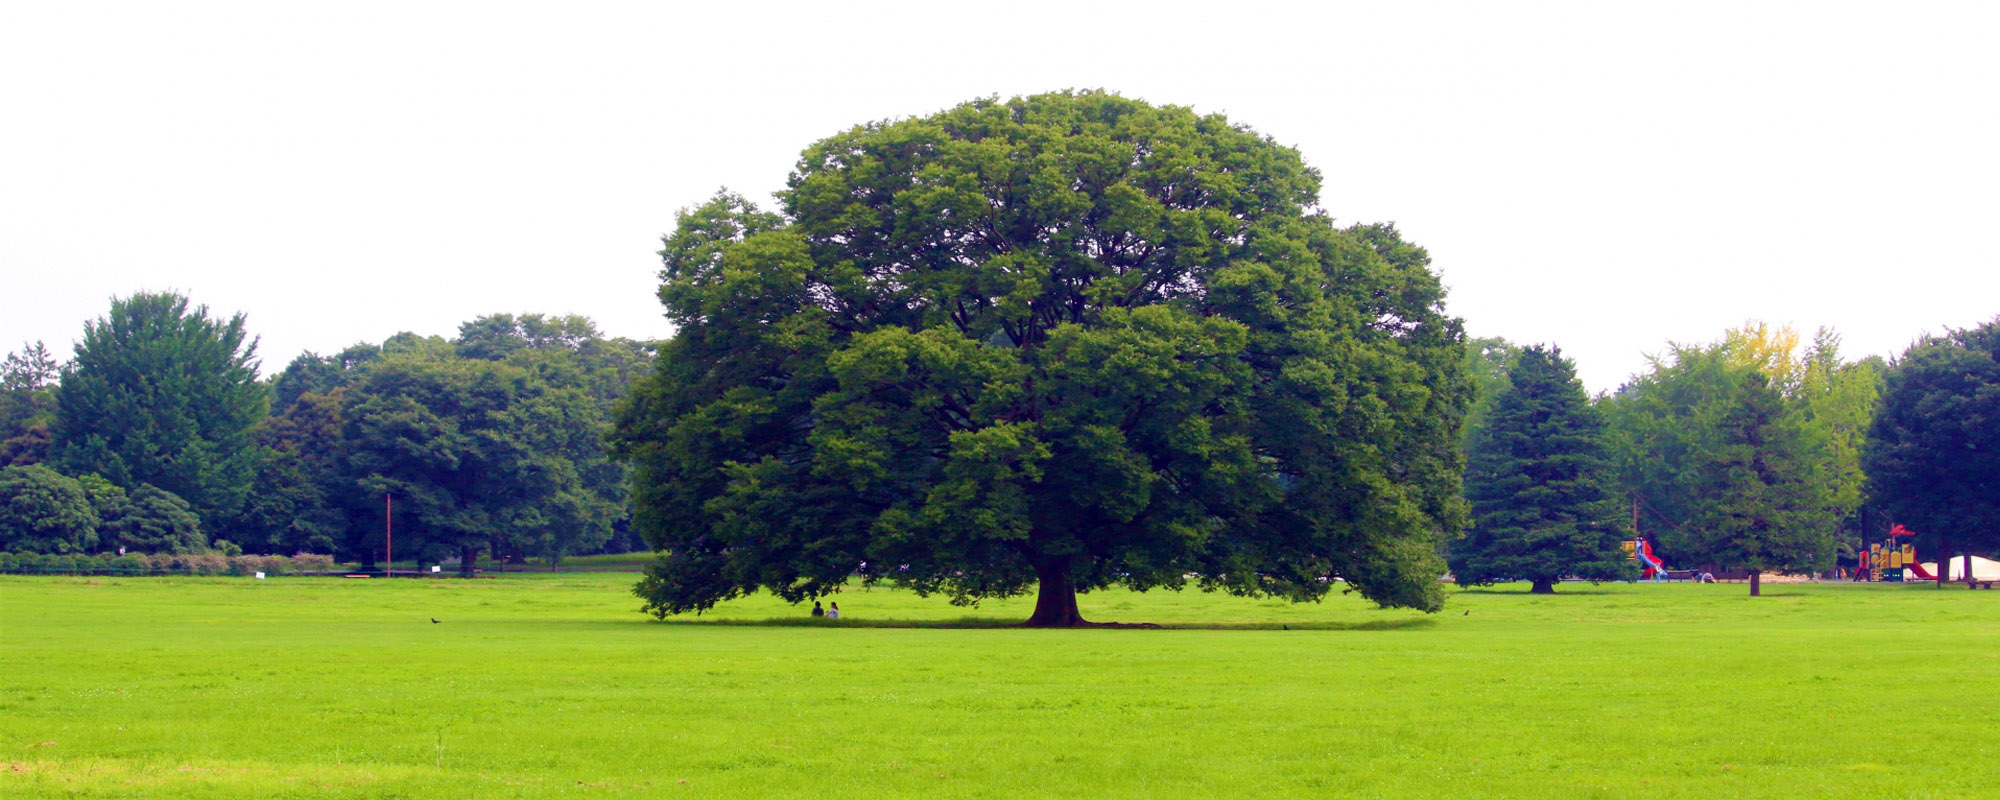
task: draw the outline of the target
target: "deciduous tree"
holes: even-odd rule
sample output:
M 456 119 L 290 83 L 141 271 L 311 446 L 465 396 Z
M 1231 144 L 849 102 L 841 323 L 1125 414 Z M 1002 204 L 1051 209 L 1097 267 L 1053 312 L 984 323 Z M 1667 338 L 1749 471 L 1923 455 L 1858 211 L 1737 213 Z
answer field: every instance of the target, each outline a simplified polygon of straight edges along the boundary
M 188 299 L 174 293 L 141 293 L 113 301 L 109 316 L 86 323 L 73 368 L 62 376 L 54 440 L 59 462 L 72 474 L 97 473 L 132 492 L 148 483 L 186 500 L 203 517 L 220 521 L 241 507 L 254 477 L 257 453 L 251 432 L 268 410 L 268 389 L 256 379 L 255 341 L 248 336 L 241 313 L 226 320 L 211 318 L 205 306 L 190 308 Z
M 1609 400 L 1607 410 L 1623 479 L 1668 556 L 1679 561 L 1752 571 L 1751 594 L 1759 593 L 1758 575 L 1762 570 L 1813 571 L 1831 568 L 1836 551 L 1834 531 L 1841 516 L 1825 464 L 1824 438 L 1812 435 L 1801 402 L 1786 397 L 1766 370 L 1772 361 L 1767 348 L 1745 347 L 1735 339 L 1710 346 L 1676 346 L 1668 359 L 1656 359 L 1653 370 L 1623 388 Z
M 1316 207 L 1320 178 L 1295 152 L 1228 120 L 1093 91 L 970 103 L 931 117 L 859 126 L 807 148 L 774 214 L 728 193 L 683 214 L 665 244 L 661 300 L 680 331 L 620 416 L 614 442 L 634 468 L 635 523 L 663 556 L 637 589 L 656 614 L 696 611 L 761 586 L 794 601 L 831 592 L 858 569 L 964 603 L 1039 589 L 1031 625 L 1082 625 L 1076 593 L 1107 586 L 1217 589 L 1297 600 L 1318 599 L 1340 580 L 1381 604 L 1437 610 L 1440 540 L 1463 527 L 1458 432 L 1468 397 L 1460 323 L 1442 312 L 1443 292 L 1423 253 L 1386 225 L 1337 228 Z
M 93 551 L 98 541 L 98 519 L 82 487 L 74 480 L 41 465 L 17 465 L 0 468 L 0 552 L 59 554 L 87 553 Z
M 410 347 L 370 366 L 360 382 L 344 390 L 341 411 L 343 452 L 354 492 L 362 501 L 348 507 L 370 509 L 356 514 L 379 514 L 383 495 L 394 496 L 396 536 L 413 551 L 438 556 L 456 554 L 469 575 L 479 550 L 525 544 L 555 556 L 584 549 L 607 538 L 616 507 L 587 488 L 573 453 L 596 445 L 603 428 L 590 400 L 579 389 L 551 386 L 526 369 L 506 363 L 459 358 L 451 348 Z M 372 537 L 380 528 L 380 515 L 355 531 Z
M 1890 367 L 1864 452 L 1867 478 L 1877 500 L 1941 554 L 1940 562 L 1956 552 L 1982 552 L 1990 556 L 2000 549 L 2000 318 L 1980 326 L 1922 338 Z

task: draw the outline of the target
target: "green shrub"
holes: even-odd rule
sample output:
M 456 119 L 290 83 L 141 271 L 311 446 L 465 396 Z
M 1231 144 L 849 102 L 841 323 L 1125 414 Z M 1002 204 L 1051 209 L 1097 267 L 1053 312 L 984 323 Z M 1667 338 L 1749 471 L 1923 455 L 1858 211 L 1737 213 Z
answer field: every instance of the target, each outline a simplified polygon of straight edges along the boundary
M 151 567 L 146 557 L 141 554 L 132 553 L 108 559 L 108 566 L 114 574 L 131 575 L 145 575 L 150 573 Z
M 15 568 L 16 560 L 15 556 L 11 553 L 0 551 L 0 572 L 10 572 Z
M 98 520 L 82 487 L 76 480 L 37 464 L 0 467 L 0 547 L 23 551 L 66 554 L 85 552 L 98 543 Z

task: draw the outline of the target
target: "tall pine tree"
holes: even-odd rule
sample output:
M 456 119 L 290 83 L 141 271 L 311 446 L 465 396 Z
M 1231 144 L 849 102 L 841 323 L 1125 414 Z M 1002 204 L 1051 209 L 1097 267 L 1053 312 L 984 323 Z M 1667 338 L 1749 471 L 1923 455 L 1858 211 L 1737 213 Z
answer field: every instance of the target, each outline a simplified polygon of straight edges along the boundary
M 1556 348 L 1537 345 L 1523 349 L 1508 374 L 1511 385 L 1496 398 L 1483 432 L 1473 440 L 1464 487 L 1472 506 L 1474 525 L 1466 537 L 1452 546 L 1450 564 L 1460 585 L 1480 585 L 1506 580 L 1530 580 L 1533 593 L 1550 593 L 1559 579 L 1570 576 L 1593 580 L 1616 580 L 1634 578 L 1634 568 L 1625 558 L 1620 544 L 1625 535 L 1604 440 L 1604 425 L 1575 376 L 1574 367 Z

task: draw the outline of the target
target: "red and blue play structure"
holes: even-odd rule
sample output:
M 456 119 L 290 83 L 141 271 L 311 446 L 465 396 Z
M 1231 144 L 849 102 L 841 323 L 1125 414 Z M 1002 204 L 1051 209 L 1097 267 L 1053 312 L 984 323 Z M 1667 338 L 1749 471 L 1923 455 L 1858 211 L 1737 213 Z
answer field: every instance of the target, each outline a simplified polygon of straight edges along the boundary
M 1667 569 L 1659 558 L 1654 554 L 1649 541 L 1644 537 L 1639 537 L 1634 540 L 1626 543 L 1628 551 L 1628 557 L 1635 557 L 1639 562 L 1642 569 L 1642 580 L 1663 581 Z

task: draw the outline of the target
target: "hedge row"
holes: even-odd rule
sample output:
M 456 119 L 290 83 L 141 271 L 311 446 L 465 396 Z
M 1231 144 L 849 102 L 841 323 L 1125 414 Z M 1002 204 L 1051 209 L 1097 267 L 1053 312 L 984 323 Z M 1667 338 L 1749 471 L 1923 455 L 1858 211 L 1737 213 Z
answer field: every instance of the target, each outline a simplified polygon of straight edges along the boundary
M 339 565 L 330 555 L 303 553 L 292 556 L 237 555 L 228 556 L 218 553 L 186 554 L 67 555 L 0 552 L 0 573 L 102 575 L 188 574 L 205 575 L 249 575 L 259 572 L 276 575 L 329 572 Z

